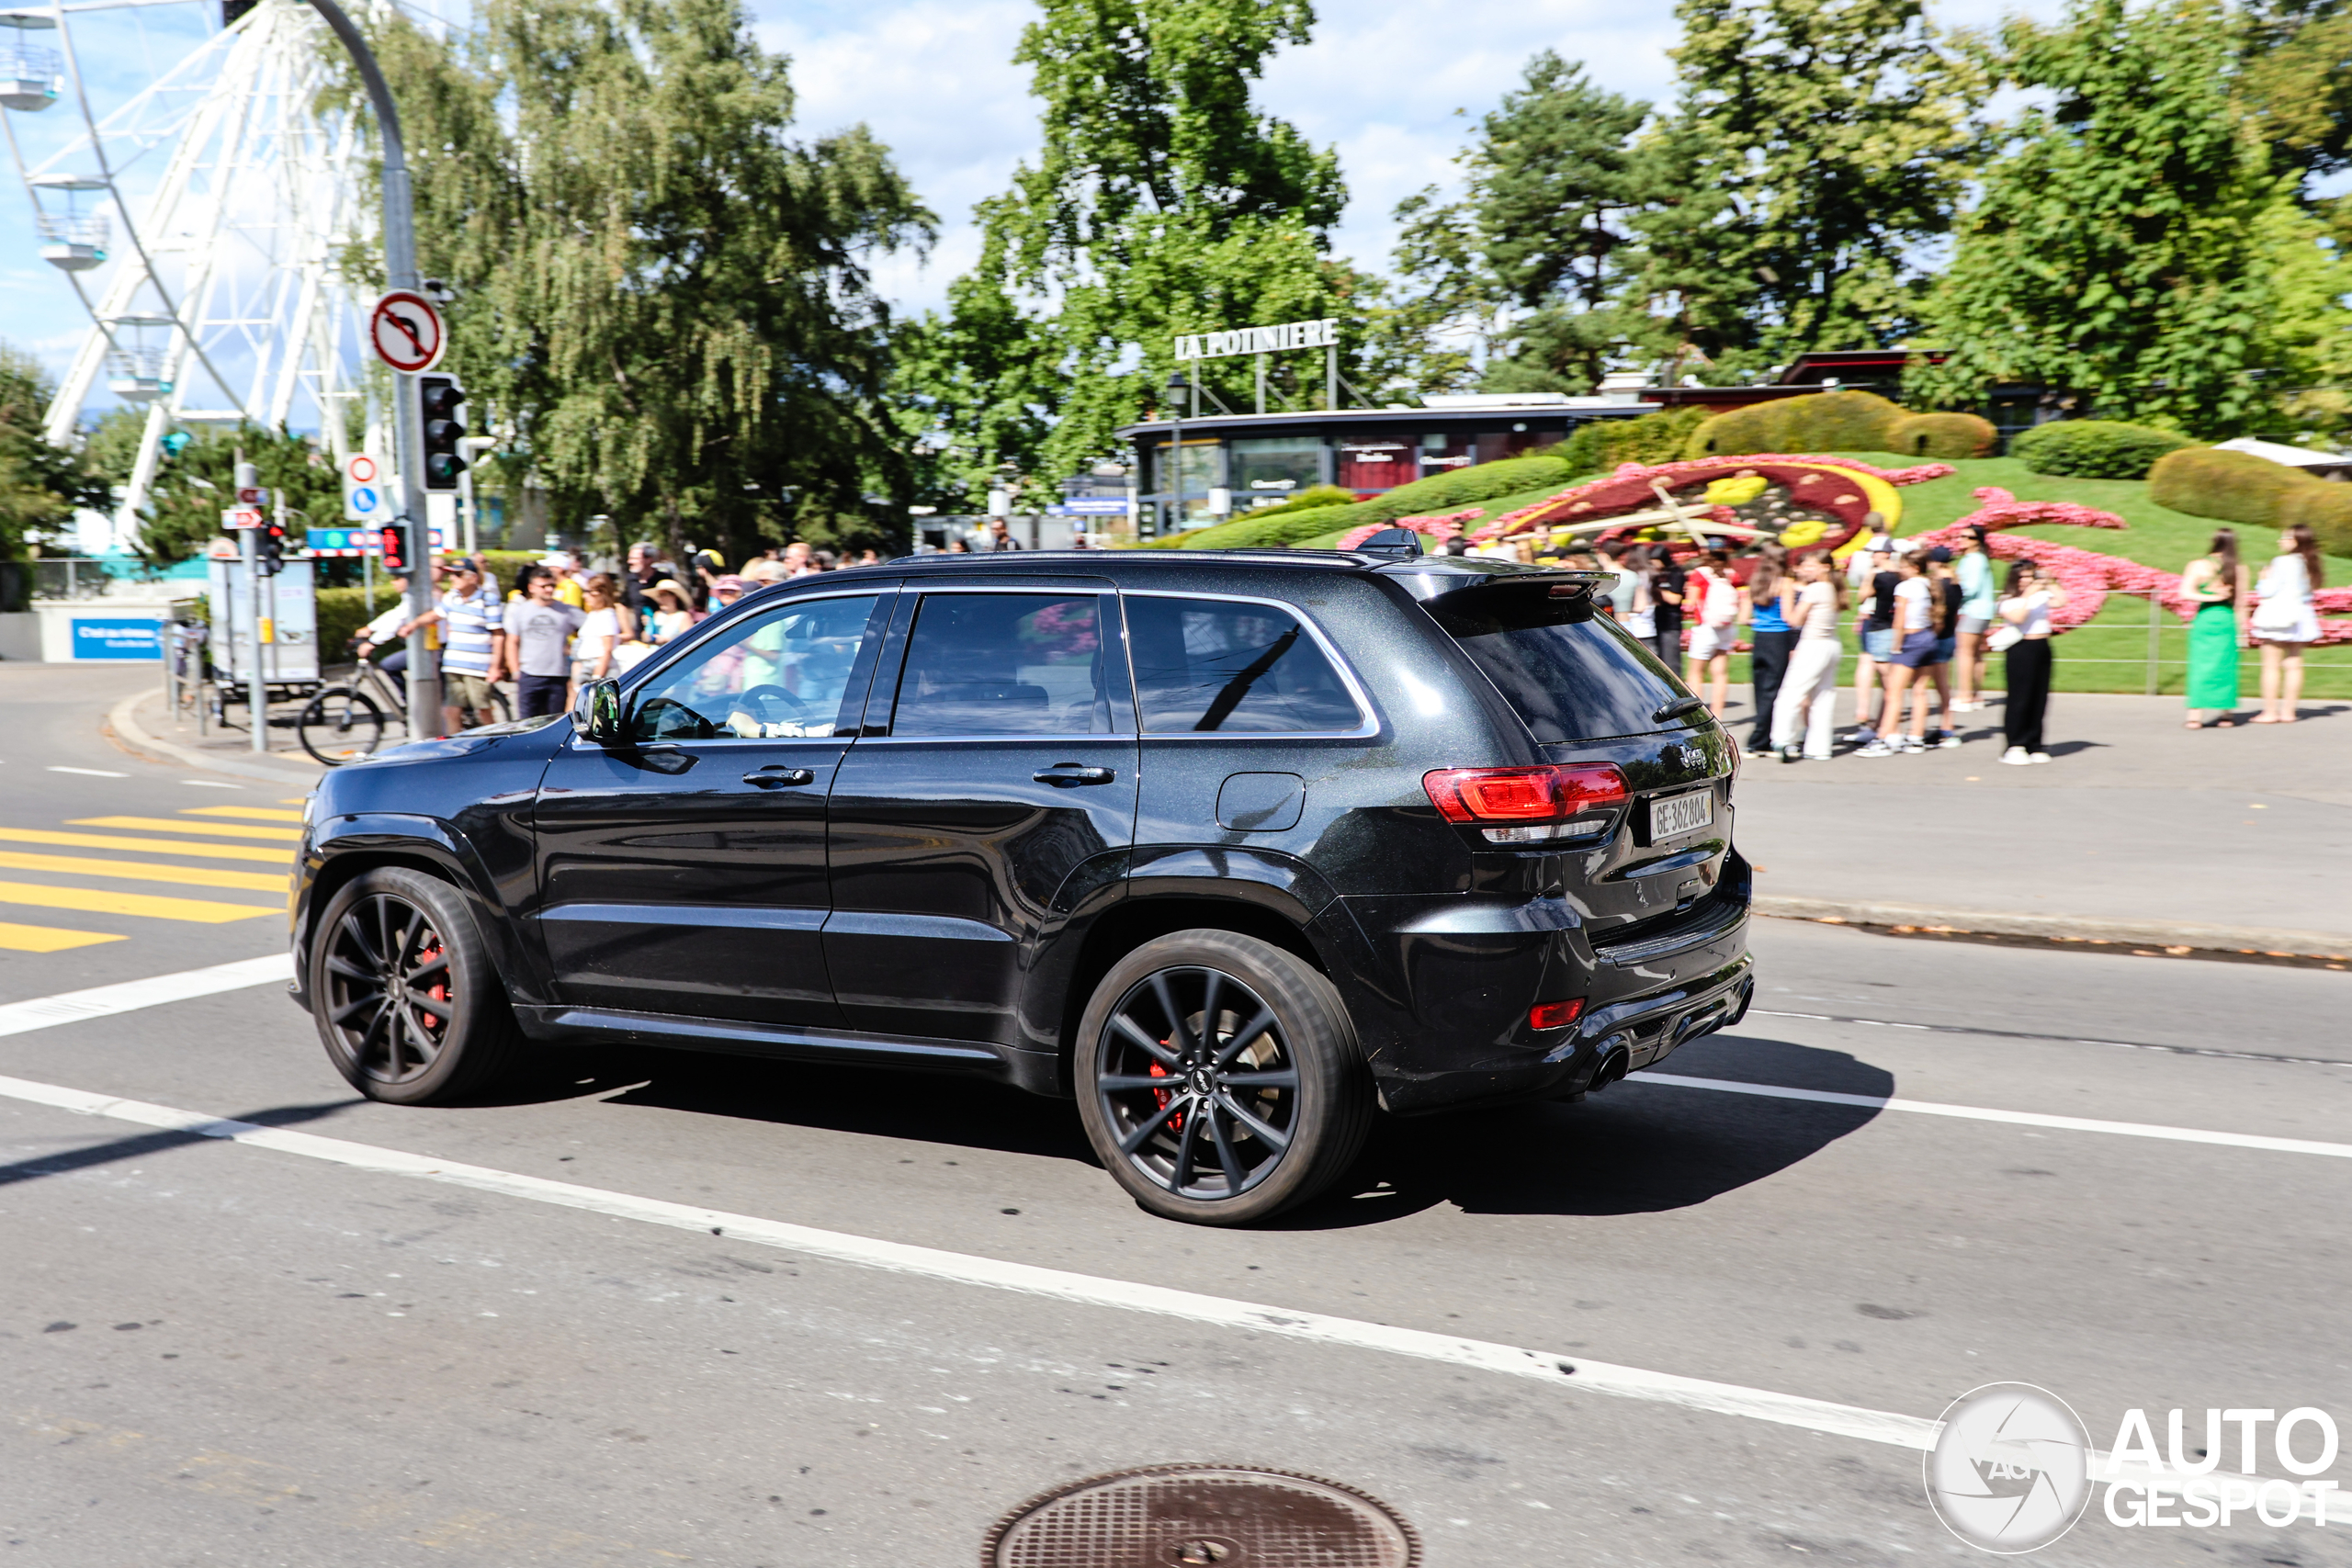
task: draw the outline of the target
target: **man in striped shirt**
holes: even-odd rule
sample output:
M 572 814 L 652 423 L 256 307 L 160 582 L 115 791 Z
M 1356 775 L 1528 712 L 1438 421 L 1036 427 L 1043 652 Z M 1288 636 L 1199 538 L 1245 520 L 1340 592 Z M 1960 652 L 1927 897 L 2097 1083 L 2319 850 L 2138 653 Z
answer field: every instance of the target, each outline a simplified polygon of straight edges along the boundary
M 485 584 L 477 561 L 459 555 L 444 563 L 454 578 L 436 608 L 420 620 L 438 622 L 442 629 L 441 668 L 446 722 L 448 733 L 494 721 L 491 693 L 503 668 L 505 641 L 502 606 L 497 594 Z

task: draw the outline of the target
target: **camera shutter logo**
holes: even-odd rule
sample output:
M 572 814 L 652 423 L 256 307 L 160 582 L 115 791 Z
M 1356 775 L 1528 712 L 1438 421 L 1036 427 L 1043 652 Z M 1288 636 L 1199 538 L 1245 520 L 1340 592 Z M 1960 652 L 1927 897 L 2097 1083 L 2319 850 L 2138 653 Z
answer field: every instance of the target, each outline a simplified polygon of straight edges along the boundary
M 1963 1541 L 1995 1554 L 2018 1554 L 2037 1551 L 2064 1536 L 2082 1516 L 2091 1496 L 2088 1436 L 2080 1420 L 2064 1400 L 2032 1384 L 2005 1382 L 1985 1385 L 1962 1395 L 1946 1410 L 1924 1466 L 1928 1498 L 1941 1522 Z

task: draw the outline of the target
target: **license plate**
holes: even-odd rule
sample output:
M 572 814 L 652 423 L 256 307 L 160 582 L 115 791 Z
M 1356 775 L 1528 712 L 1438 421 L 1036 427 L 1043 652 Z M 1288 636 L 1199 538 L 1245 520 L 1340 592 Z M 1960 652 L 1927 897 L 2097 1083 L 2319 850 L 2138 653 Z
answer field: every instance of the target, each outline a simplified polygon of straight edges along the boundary
M 1710 789 L 1691 792 L 1654 801 L 1651 807 L 1651 840 L 1655 843 L 1712 826 L 1713 818 L 1713 794 Z

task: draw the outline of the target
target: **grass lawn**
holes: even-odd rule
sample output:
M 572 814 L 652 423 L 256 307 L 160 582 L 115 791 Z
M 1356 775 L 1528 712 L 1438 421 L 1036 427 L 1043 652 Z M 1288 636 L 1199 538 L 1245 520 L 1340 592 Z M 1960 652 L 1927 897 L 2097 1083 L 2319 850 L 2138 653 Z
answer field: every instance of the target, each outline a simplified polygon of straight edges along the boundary
M 2129 525 L 2121 531 L 2050 525 L 2005 530 L 2177 571 L 2203 552 L 2218 522 L 2165 509 L 2150 499 L 2147 482 L 2061 478 L 2032 474 L 2016 458 L 1989 458 L 1955 461 L 1953 477 L 1900 488 L 1905 508 L 1896 532 L 1905 536 L 1941 528 L 1979 509 L 1974 489 L 1998 485 L 2021 500 L 2071 502 L 2114 513 Z M 2074 692 L 2143 693 L 2150 690 L 2152 648 L 2148 601 L 2111 592 L 2093 622 L 2058 637 L 2055 689 Z M 2179 696 L 2186 682 L 2187 623 L 2166 611 L 2158 616 L 2153 651 L 2154 691 Z M 2352 698 L 2352 645 L 2312 649 L 2306 655 L 2305 696 L 2313 700 Z M 2273 530 L 2239 526 L 2241 547 L 2250 567 L 2256 570 L 2276 546 Z M 1589 479 L 1482 503 L 1491 518 L 1523 507 Z M 2249 698 L 2258 694 L 2259 653 L 2241 651 L 2240 689 Z M 1890 470 L 1913 466 L 1918 461 L 1892 453 L 1838 453 Z M 2328 583 L 2352 583 L 2352 558 L 2326 557 Z M 1738 655 L 1730 663 L 1733 682 L 1748 680 L 1748 660 Z M 1849 632 L 1840 683 L 1851 681 L 1853 640 Z M 1987 685 L 2002 690 L 2001 660 L 1992 659 Z M 1336 547 L 1339 532 L 1301 544 L 1311 548 Z

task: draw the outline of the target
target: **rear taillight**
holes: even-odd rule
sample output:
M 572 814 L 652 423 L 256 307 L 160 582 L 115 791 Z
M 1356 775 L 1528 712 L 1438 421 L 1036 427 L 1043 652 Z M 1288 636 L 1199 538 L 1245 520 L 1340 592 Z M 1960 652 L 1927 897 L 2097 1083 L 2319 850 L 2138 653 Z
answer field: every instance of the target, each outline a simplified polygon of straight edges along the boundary
M 1532 1031 L 1544 1032 L 1568 1027 L 1579 1017 L 1585 1005 L 1584 998 L 1537 1004 L 1530 1010 L 1528 1021 Z
M 1624 776 L 1614 764 L 1601 763 L 1509 768 L 1433 770 L 1424 775 L 1425 791 L 1442 818 L 1451 822 L 1479 827 L 1487 840 L 1498 843 L 1536 842 L 1585 836 L 1603 829 L 1610 820 L 1600 813 L 1627 800 L 1628 789 Z

